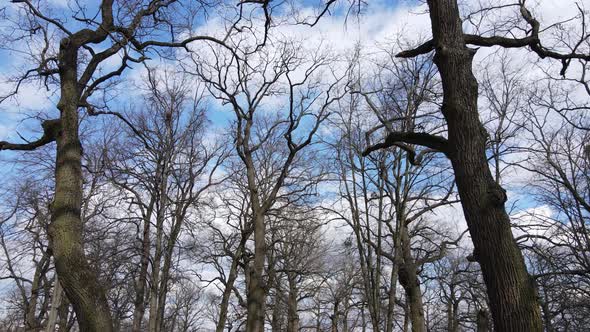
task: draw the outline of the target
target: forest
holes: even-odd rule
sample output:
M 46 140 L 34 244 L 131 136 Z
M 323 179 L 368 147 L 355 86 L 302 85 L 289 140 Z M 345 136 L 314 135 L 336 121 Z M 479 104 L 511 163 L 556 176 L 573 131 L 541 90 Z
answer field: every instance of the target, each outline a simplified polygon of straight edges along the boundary
M 1 0 L 0 5 L 0 332 L 210 332 L 407 332 L 466 331 L 489 332 L 590 332 L 590 27 L 590 0 Z

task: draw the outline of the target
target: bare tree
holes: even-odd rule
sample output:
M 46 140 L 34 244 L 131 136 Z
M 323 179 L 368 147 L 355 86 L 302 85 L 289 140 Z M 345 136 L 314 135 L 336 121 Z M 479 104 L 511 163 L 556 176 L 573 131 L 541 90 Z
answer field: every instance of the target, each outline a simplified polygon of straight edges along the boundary
M 133 330 L 140 331 L 145 309 L 146 286 L 149 285 L 149 318 L 148 327 L 150 331 L 160 331 L 164 326 L 165 308 L 175 262 L 180 255 L 178 245 L 189 218 L 194 219 L 202 205 L 204 193 L 211 187 L 223 181 L 223 177 L 218 176 L 218 168 L 227 156 L 223 144 L 205 142 L 207 119 L 202 105 L 200 91 L 190 92 L 185 78 L 172 72 L 149 69 L 146 81 L 147 89 L 142 111 L 128 112 L 126 117 L 140 135 L 130 130 L 127 137 L 111 142 L 110 153 L 109 177 L 114 184 L 124 192 L 131 206 L 138 208 L 142 225 L 141 246 L 137 249 L 141 263 L 136 277 Z
M 567 49 L 562 53 L 557 49 L 549 49 L 540 42 L 540 24 L 526 7 L 524 1 L 513 4 L 527 25 L 525 36 L 513 38 L 495 35 L 496 31 L 492 29 L 492 36 L 464 34 L 457 1 L 427 1 L 432 25 L 433 39 L 412 50 L 400 52 L 397 57 L 407 58 L 435 51 L 434 61 L 438 68 L 442 81 L 444 97 L 441 109 L 448 126 L 447 138 L 420 132 L 398 132 L 389 134 L 385 142 L 366 151 L 400 142 L 419 144 L 443 152 L 452 162 L 464 212 L 475 247 L 475 258 L 481 265 L 488 291 L 495 328 L 501 330 L 516 330 L 541 331 L 542 323 L 535 288 L 528 275 L 522 254 L 516 244 L 510 230 L 510 219 L 505 210 L 506 195 L 504 189 L 492 179 L 485 151 L 486 143 L 489 136 L 481 124 L 477 105 L 478 97 L 477 81 L 473 75 L 471 65 L 475 50 L 468 48 L 469 44 L 477 46 L 528 47 L 539 56 L 561 60 L 563 64 L 562 72 L 565 72 L 571 60 L 590 58 L 588 54 L 580 53 L 577 47 Z M 586 39 L 584 31 L 581 42 Z
M 55 196 L 51 208 L 52 214 L 49 235 L 58 276 L 66 294 L 75 309 L 80 328 L 86 331 L 112 331 L 112 320 L 104 290 L 99 284 L 95 273 L 88 263 L 82 240 L 81 200 L 82 194 L 82 176 L 81 167 L 82 151 L 79 134 L 79 109 L 84 108 L 89 115 L 108 114 L 123 118 L 120 114 L 96 106 L 96 101 L 91 98 L 101 89 L 120 76 L 130 63 L 143 62 L 156 47 L 185 47 L 190 42 L 202 40 L 223 44 L 221 40 L 208 36 L 196 36 L 192 34 L 195 19 L 207 11 L 210 3 L 202 2 L 164 1 L 126 2 L 119 6 L 111 0 L 103 0 L 98 7 L 98 15 L 93 10 L 75 1 L 71 11 L 61 12 L 61 18 L 44 5 L 25 0 L 14 2 L 16 16 L 8 18 L 15 30 L 3 39 L 19 42 L 23 40 L 31 45 L 37 43 L 41 45 L 34 54 L 30 54 L 31 68 L 15 78 L 15 90 L 0 101 L 17 94 L 21 84 L 33 80 L 41 80 L 59 90 L 58 118 L 44 121 L 42 138 L 25 143 L 0 142 L 0 150 L 32 150 L 55 141 L 57 145 L 55 180 Z M 112 71 L 105 65 L 105 60 L 120 57 L 120 65 Z M 243 17 L 238 12 L 236 20 L 240 21 Z M 73 23 L 66 20 L 74 15 Z
M 302 45 L 298 43 L 286 41 L 260 50 L 257 54 L 239 58 L 233 53 L 229 54 L 213 50 L 210 60 L 193 56 L 195 74 L 207 84 L 212 96 L 230 106 L 235 115 L 234 131 L 235 147 L 238 155 L 244 166 L 249 194 L 254 241 L 253 262 L 246 266 L 248 315 L 246 331 L 262 331 L 264 323 L 265 304 L 268 286 L 264 278 L 265 264 L 267 252 L 266 235 L 266 217 L 282 194 L 284 188 L 292 187 L 304 192 L 310 189 L 308 185 L 295 182 L 298 172 L 307 171 L 298 169 L 297 162 L 303 149 L 313 143 L 315 134 L 329 114 L 329 106 L 340 97 L 335 90 L 341 78 L 335 76 L 332 83 L 324 84 L 325 80 L 320 80 L 319 75 L 329 73 L 330 56 L 319 52 L 307 54 L 308 60 L 297 49 Z M 271 97 L 284 98 L 284 104 L 279 106 L 274 115 L 264 116 L 265 105 Z M 262 168 L 265 161 L 271 162 L 270 167 Z

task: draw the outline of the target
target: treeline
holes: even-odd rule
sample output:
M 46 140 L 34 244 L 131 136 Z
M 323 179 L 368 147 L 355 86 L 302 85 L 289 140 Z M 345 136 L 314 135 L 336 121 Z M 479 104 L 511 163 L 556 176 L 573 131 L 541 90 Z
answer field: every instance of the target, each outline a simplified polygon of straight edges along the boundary
M 298 2 L 102 1 L 99 5 L 72 1 L 66 6 L 18 0 L 0 10 L 6 24 L 1 31 L 5 54 L 19 54 L 18 69 L 3 73 L 11 88 L 0 95 L 0 105 L 16 106 L 30 85 L 46 88 L 51 109 L 25 111 L 2 117 L 13 122 L 23 119 L 40 128 L 0 143 L 3 173 L 0 214 L 0 331 L 345 331 L 584 331 L 590 324 L 590 134 L 588 67 L 590 56 L 586 9 L 572 2 L 573 14 L 559 22 L 541 22 L 540 8 L 524 2 L 459 6 L 455 0 L 429 1 L 415 9 L 428 11 L 433 39 L 419 39 L 402 33 L 379 43 L 342 48 L 316 36 L 306 40 L 297 34 L 313 34 L 330 15 L 363 19 L 373 4 L 330 1 L 312 7 Z

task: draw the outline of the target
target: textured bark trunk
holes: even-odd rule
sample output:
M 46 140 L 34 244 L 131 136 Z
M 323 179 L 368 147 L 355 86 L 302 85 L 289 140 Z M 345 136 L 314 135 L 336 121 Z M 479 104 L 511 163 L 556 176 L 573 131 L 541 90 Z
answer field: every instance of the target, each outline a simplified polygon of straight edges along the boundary
M 424 315 L 424 309 L 423 305 L 419 279 L 418 278 L 416 265 L 411 253 L 411 245 L 407 227 L 408 226 L 402 225 L 401 230 L 401 247 L 403 262 L 399 268 L 399 280 L 405 291 L 410 313 L 410 319 L 412 327 L 412 332 L 421 332 L 426 331 Z
M 66 38 L 60 44 L 59 64 L 61 87 L 61 95 L 58 105 L 60 112 L 60 130 L 56 138 L 57 147 L 55 177 L 55 196 L 51 206 L 51 223 L 48 230 L 49 239 L 55 261 L 56 270 L 63 288 L 75 311 L 79 325 L 80 330 L 87 332 L 97 331 L 106 332 L 112 331 L 112 324 L 111 315 L 105 293 L 98 282 L 97 273 L 90 267 L 83 249 L 83 223 L 81 219 L 82 187 L 82 177 L 81 164 L 82 150 L 78 130 L 78 113 L 79 91 L 77 80 L 77 49 L 70 46 L 71 42 Z
M 264 316 L 266 296 L 265 284 L 263 278 L 266 253 L 265 232 L 264 215 L 257 213 L 254 216 L 254 259 L 253 266 L 250 272 L 250 276 L 247 295 L 247 302 L 248 308 L 247 313 L 246 332 L 263 332 L 264 326 Z
M 509 217 L 505 210 L 506 195 L 504 190 L 494 180 L 490 171 L 485 152 L 487 134 L 479 119 L 477 104 L 478 96 L 478 84 L 472 72 L 472 59 L 475 52 L 466 47 L 456 0 L 428 0 L 435 48 L 434 61 L 440 72 L 444 94 L 442 112 L 448 125 L 448 155 L 452 163 L 464 213 L 475 248 L 474 257 L 480 263 L 487 290 L 495 328 L 499 331 L 542 331 L 542 326 L 539 307 L 533 283 L 527 272 L 522 255 L 512 236 Z

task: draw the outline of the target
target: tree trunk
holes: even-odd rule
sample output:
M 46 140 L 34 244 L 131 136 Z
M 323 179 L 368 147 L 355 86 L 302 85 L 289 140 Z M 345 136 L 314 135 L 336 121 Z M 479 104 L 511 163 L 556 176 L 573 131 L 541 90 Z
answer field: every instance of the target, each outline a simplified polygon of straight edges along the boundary
M 150 233 L 151 217 L 153 209 L 153 200 L 152 200 L 143 222 L 144 222 L 142 241 L 142 247 L 140 263 L 140 270 L 137 282 L 136 292 L 134 302 L 134 308 L 132 326 L 132 332 L 141 332 L 143 317 L 145 313 L 145 290 L 147 282 L 147 274 L 149 261 L 150 247 Z
M 399 264 L 395 263 L 394 262 L 390 277 L 390 288 L 388 296 L 388 303 L 386 321 L 386 332 L 393 332 L 395 319 L 394 310 L 395 312 L 395 304 L 397 283 L 397 279 L 399 271 Z M 396 249 L 395 257 L 397 262 L 397 256 L 398 254 Z
M 25 302 L 25 313 L 24 322 L 26 331 L 38 331 L 41 327 L 40 320 L 37 315 L 37 309 L 42 278 L 44 279 L 50 263 L 50 256 L 48 252 L 44 251 L 40 260 L 36 264 L 34 276 L 31 285 L 31 291 L 30 300 Z M 43 318 L 43 312 L 38 315 Z
M 61 284 L 59 282 L 57 276 L 54 283 L 54 288 L 52 296 L 51 308 L 48 317 L 46 329 L 46 332 L 51 332 L 55 331 L 55 326 L 57 322 L 58 310 L 61 304 L 62 290 Z
M 553 326 L 552 319 L 552 315 L 548 305 L 547 300 L 544 300 L 541 302 L 541 306 L 543 314 L 543 318 L 546 332 L 554 332 L 555 330 Z M 544 299 L 548 299 L 547 298 L 546 292 L 544 298 Z
M 410 239 L 409 236 L 407 226 L 403 225 L 401 227 L 401 247 L 403 262 L 399 268 L 399 280 L 405 291 L 410 313 L 410 319 L 412 326 L 412 332 L 421 332 L 426 331 L 424 315 L 424 309 L 423 305 L 419 279 L 418 278 L 416 265 L 411 253 Z
M 479 332 L 489 332 L 491 331 L 490 326 L 488 314 L 484 309 L 480 309 L 477 314 L 476 323 L 476 331 Z
M 82 149 L 78 132 L 78 115 L 79 89 L 77 81 L 77 47 L 70 46 L 71 41 L 66 38 L 60 43 L 59 65 L 61 85 L 61 96 L 58 105 L 60 112 L 60 130 L 56 138 L 57 145 L 55 179 L 55 196 L 51 206 L 51 223 L 48 229 L 48 233 L 51 247 L 55 261 L 56 270 L 63 288 L 75 311 L 79 325 L 80 330 L 87 332 L 97 331 L 106 332 L 112 331 L 112 323 L 111 316 L 104 290 L 99 284 L 96 272 L 90 267 L 83 249 L 83 223 L 81 219 L 82 187 L 82 176 L 81 165 Z
M 334 304 L 333 313 L 330 318 L 331 318 L 331 332 L 338 332 L 338 322 L 340 313 L 339 312 L 339 302 L 337 299 Z
M 168 238 L 167 245 L 165 249 L 160 286 L 158 298 L 158 313 L 157 311 L 159 327 L 158 331 L 164 331 L 164 317 L 167 293 L 168 293 L 168 285 L 170 277 L 170 272 L 173 264 L 172 263 L 173 256 L 176 243 L 181 230 L 181 227 L 185 218 L 185 213 L 181 212 L 187 210 L 182 208 L 184 206 L 179 205 L 174 217 L 175 222 L 172 230 Z
M 60 332 L 65 331 L 69 331 L 70 327 L 68 323 L 69 313 L 70 315 L 68 300 L 62 297 L 60 306 L 59 307 L 58 311 L 59 319 L 58 323 L 59 329 Z
M 287 314 L 288 319 L 287 332 L 297 332 L 299 329 L 298 301 L 298 294 L 295 281 L 295 276 L 290 273 L 288 275 L 289 290 L 288 299 L 288 316 Z
M 161 284 L 161 280 L 160 275 L 163 251 L 164 222 L 166 215 L 166 211 L 168 204 L 167 196 L 168 192 L 168 168 L 171 152 L 169 148 L 165 154 L 164 159 L 162 162 L 161 172 L 158 176 L 160 177 L 159 189 L 159 199 L 156 212 L 156 229 L 155 250 L 152 265 L 152 270 L 150 294 L 150 302 L 148 326 L 149 332 L 159 332 L 160 325 L 159 312 L 159 306 L 163 304 L 159 302 L 159 295 Z
M 434 59 L 440 73 L 444 94 L 442 112 L 448 125 L 448 155 L 452 163 L 464 213 L 475 248 L 474 257 L 480 263 L 489 298 L 495 328 L 499 331 L 542 331 L 542 326 L 539 307 L 533 283 L 527 272 L 523 257 L 512 236 L 509 217 L 505 210 L 506 193 L 494 180 L 490 171 L 485 152 L 487 134 L 479 119 L 477 104 L 478 96 L 478 84 L 472 72 L 472 59 L 475 51 L 467 48 L 464 39 L 462 25 L 456 0 L 428 0 L 436 53 Z
M 447 330 L 450 332 L 459 332 L 459 329 L 457 317 L 458 303 L 455 296 L 454 286 L 451 286 L 449 292 L 450 295 L 448 300 L 447 307 Z
M 229 302 L 235 281 L 238 275 L 238 264 L 248 236 L 244 235 L 234 255 L 227 280 L 225 284 L 225 288 L 222 296 L 222 300 L 220 305 L 220 309 L 219 318 L 216 325 L 216 332 L 223 332 L 226 323 L 229 304 Z
M 272 313 L 271 324 L 271 331 L 274 332 L 281 332 L 283 327 L 283 318 L 280 311 L 281 307 L 280 305 L 279 298 L 281 295 L 279 294 L 280 290 L 277 290 L 277 294 L 274 298 Z
M 158 332 L 159 324 L 158 318 L 159 296 L 160 274 L 161 254 L 161 250 L 162 234 L 163 230 L 161 229 L 162 225 L 158 221 L 158 226 L 156 240 L 156 244 L 155 253 L 152 265 L 152 271 L 150 292 L 149 307 L 149 311 L 148 328 L 149 332 Z
M 253 267 L 250 271 L 250 275 L 247 296 L 247 304 L 248 306 L 247 313 L 246 332 L 263 332 L 264 326 L 264 316 L 266 296 L 266 292 L 263 277 L 266 254 L 265 232 L 264 215 L 260 213 L 254 213 L 254 240 L 255 246 Z

